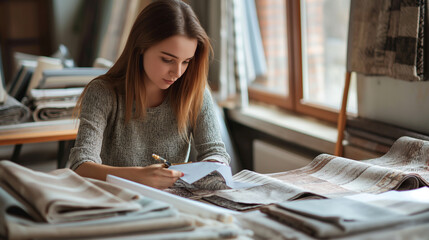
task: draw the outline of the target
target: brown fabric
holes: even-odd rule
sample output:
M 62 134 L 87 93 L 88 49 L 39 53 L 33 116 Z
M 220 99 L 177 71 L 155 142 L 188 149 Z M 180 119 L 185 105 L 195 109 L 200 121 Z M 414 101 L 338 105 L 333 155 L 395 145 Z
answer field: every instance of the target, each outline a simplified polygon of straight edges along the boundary
M 55 223 L 91 219 L 114 215 L 123 212 L 139 210 L 142 206 L 135 201 L 140 197 L 136 193 L 104 183 L 93 183 L 97 180 L 87 180 L 79 176 L 73 171 L 69 169 L 61 169 L 46 173 L 34 171 L 7 160 L 0 161 L 0 185 L 18 199 L 35 210 L 41 216 L 34 216 L 36 219 L 40 217 L 45 221 L 51 223 Z
M 352 0 L 350 8 L 348 55 L 347 60 L 347 70 L 361 73 L 369 75 L 382 75 L 410 81 L 418 81 L 423 80 L 424 71 L 423 46 L 423 35 L 425 11 L 425 0 L 408 1 L 398 0 Z

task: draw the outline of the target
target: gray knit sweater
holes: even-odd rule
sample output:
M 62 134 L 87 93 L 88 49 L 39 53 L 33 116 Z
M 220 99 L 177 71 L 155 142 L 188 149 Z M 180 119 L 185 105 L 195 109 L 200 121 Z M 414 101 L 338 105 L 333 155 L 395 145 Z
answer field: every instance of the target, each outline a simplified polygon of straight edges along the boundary
M 159 162 L 152 159 L 151 155 L 155 153 L 167 159 L 174 164 L 187 161 L 190 149 L 190 142 L 184 139 L 179 135 L 175 116 L 167 98 L 161 105 L 147 110 L 147 114 L 144 120 L 137 120 L 133 119 L 125 125 L 125 96 L 114 91 L 102 80 L 94 80 L 88 87 L 87 92 L 83 98 L 79 129 L 75 144 L 70 153 L 70 169 L 76 169 L 81 163 L 89 161 L 114 166 L 145 166 Z M 213 159 L 222 162 L 229 163 L 230 159 L 221 138 L 219 124 L 212 99 L 209 90 L 205 90 L 203 105 L 198 117 L 195 130 L 190 129 L 187 136 L 192 136 L 197 155 L 197 161 Z

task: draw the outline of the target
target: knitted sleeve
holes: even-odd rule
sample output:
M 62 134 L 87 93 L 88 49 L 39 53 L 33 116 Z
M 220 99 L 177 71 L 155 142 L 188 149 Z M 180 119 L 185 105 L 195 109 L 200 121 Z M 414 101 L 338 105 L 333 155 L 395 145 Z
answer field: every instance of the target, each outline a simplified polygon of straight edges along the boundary
M 211 96 L 210 91 L 206 88 L 204 95 L 204 100 L 203 105 L 201 111 L 198 116 L 197 120 L 197 124 L 192 133 L 195 147 L 198 153 L 197 156 L 197 161 L 212 160 L 223 162 L 229 164 L 230 160 L 230 156 L 226 151 L 225 145 L 222 140 L 220 128 L 219 123 L 218 114 L 216 114 L 216 109 Z
M 82 163 L 89 161 L 101 164 L 100 154 L 103 141 L 103 136 L 109 116 L 116 106 L 114 99 L 114 92 L 101 80 L 93 80 L 88 86 L 87 91 L 83 98 L 80 119 L 80 123 L 78 132 L 74 147 L 71 151 L 69 160 L 71 164 L 70 168 L 74 170 Z

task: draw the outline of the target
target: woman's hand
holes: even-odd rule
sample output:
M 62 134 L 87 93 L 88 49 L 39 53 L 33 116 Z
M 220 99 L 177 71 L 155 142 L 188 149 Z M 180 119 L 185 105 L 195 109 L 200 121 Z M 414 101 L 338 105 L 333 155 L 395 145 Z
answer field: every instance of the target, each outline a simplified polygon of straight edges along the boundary
M 145 167 L 138 168 L 137 171 L 133 171 L 134 174 L 129 176 L 129 179 L 152 187 L 160 189 L 164 189 L 172 186 L 178 179 L 184 175 L 182 172 L 165 168 L 163 164 L 154 164 L 149 166 Z
M 160 189 L 164 189 L 172 186 L 178 179 L 184 175 L 182 172 L 165 168 L 163 164 L 156 164 L 150 165 L 146 167 L 116 167 L 93 163 L 94 162 L 84 162 L 75 170 L 78 174 L 84 177 L 94 178 L 105 181 L 108 174 L 123 178 L 149 186 Z

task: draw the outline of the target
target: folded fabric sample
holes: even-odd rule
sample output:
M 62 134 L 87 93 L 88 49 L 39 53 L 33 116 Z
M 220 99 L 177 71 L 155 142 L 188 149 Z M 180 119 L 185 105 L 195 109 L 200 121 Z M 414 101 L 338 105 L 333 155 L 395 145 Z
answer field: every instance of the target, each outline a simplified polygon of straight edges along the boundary
M 7 191 L 23 203 L 28 205 L 40 216 L 32 216 L 35 220 L 39 217 L 45 221 L 51 223 L 56 223 L 83 220 L 98 218 L 115 215 L 129 211 L 136 211 L 141 209 L 141 205 L 137 201 L 141 196 L 131 191 L 102 183 L 96 184 L 79 176 L 73 171 L 69 169 L 61 169 L 46 173 L 34 171 L 6 160 L 0 161 L 0 185 Z
M 54 100 L 69 99 L 78 98 L 81 94 L 82 93 L 84 88 L 82 87 L 78 87 L 80 88 L 70 88 L 50 89 L 31 89 L 30 92 L 30 98 L 36 101 L 47 100 Z
M 5 102 L 2 104 L 0 104 L 0 125 L 14 124 L 23 122 L 27 120 L 29 118 L 30 114 L 30 110 L 26 106 L 19 102 L 14 98 L 6 94 L 5 98 Z
M 283 223 L 318 238 L 323 238 L 338 237 L 377 229 L 381 229 L 407 223 L 429 221 L 429 212 L 411 216 L 400 214 L 394 211 L 387 209 L 344 198 L 334 199 L 306 200 L 290 202 L 285 202 L 261 208 L 261 211 Z
M 239 220 L 240 224 L 243 228 L 251 229 L 254 233 L 256 239 L 265 239 L 288 240 L 294 239 L 305 240 L 316 240 L 312 237 L 287 225 L 277 221 L 269 217 L 265 214 L 259 211 L 247 211 L 249 212 L 244 212 L 236 216 Z
M 234 175 L 234 181 L 245 183 L 253 184 L 254 186 L 247 188 L 233 189 L 229 189 L 213 191 L 210 195 L 203 196 L 203 199 L 217 205 L 236 210 L 246 210 L 267 204 L 271 204 L 291 200 L 309 198 L 324 198 L 323 196 L 308 192 L 292 184 L 283 182 L 274 178 L 248 170 L 243 170 Z M 201 194 L 197 191 L 191 191 L 196 195 Z
M 33 112 L 33 118 L 36 122 L 37 121 L 58 120 L 71 118 L 73 114 L 73 111 L 76 105 L 76 100 L 71 100 L 69 101 L 65 100 L 63 101 L 51 101 L 41 102 L 43 101 L 38 102 L 36 108 Z
M 24 205 L 2 188 L 0 188 L 0 238 L 4 237 L 7 239 L 49 239 L 85 237 L 98 237 L 109 236 L 119 234 L 142 233 L 150 233 L 163 230 L 183 231 L 192 229 L 194 224 L 192 219 L 180 217 L 178 212 L 165 203 L 147 198 L 142 198 L 137 201 L 141 207 L 140 211 L 125 212 L 119 215 L 112 217 L 100 218 L 81 221 L 58 223 L 37 222 L 27 213 L 31 212 L 30 206 Z M 115 190 L 109 186 L 110 190 Z

